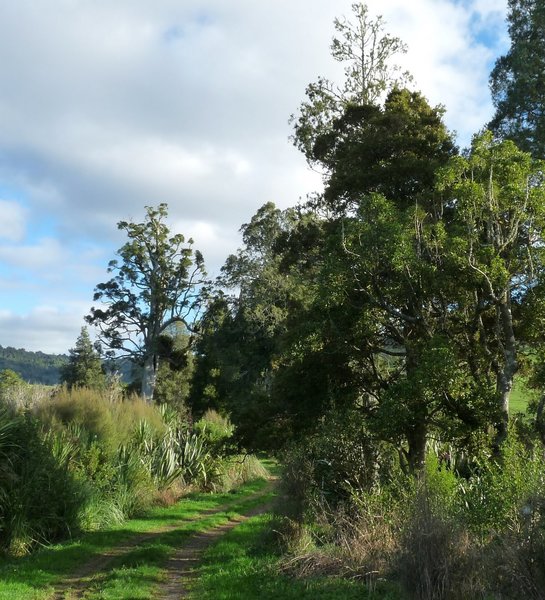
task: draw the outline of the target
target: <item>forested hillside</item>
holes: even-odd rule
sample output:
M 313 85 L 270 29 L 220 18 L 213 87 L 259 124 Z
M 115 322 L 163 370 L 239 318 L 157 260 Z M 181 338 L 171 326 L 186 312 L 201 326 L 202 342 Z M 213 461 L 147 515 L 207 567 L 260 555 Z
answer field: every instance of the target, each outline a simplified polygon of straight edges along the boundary
M 60 369 L 67 361 L 67 355 L 62 355 L 48 354 L 41 352 L 33 352 L 22 349 L 18 349 L 11 347 L 4 347 L 0 346 L 0 371 L 7 369 L 12 370 L 20 375 L 26 382 L 53 385 L 59 383 Z

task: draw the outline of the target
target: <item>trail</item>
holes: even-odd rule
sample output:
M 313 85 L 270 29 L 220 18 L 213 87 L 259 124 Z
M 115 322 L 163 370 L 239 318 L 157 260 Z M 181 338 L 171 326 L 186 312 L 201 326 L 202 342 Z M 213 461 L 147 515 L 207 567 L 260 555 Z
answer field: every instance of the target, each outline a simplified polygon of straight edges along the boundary
M 271 503 L 267 503 L 250 510 L 230 520 L 229 522 L 191 537 L 186 544 L 171 557 L 165 566 L 166 576 L 166 581 L 158 588 L 156 596 L 157 600 L 176 600 L 189 597 L 191 581 L 198 575 L 198 567 L 201 561 L 204 550 L 227 532 L 250 518 L 264 513 L 271 509 Z
M 237 499 L 214 508 L 202 511 L 194 518 L 183 519 L 175 523 L 140 534 L 136 534 L 124 543 L 97 554 L 61 582 L 55 589 L 52 600 L 83 600 L 97 578 L 109 572 L 114 560 L 130 552 L 139 546 L 150 542 L 164 534 L 202 520 L 228 510 L 242 500 Z M 172 599 L 186 597 L 187 592 L 181 580 L 191 576 L 191 570 L 197 563 L 202 552 L 207 546 L 224 533 L 252 516 L 266 512 L 271 506 L 267 503 L 245 511 L 243 515 L 237 515 L 226 523 L 189 537 L 181 548 L 172 555 L 165 566 L 166 582 L 159 587 L 155 598 Z M 266 488 L 243 499 L 244 504 L 269 494 L 275 483 L 271 482 Z

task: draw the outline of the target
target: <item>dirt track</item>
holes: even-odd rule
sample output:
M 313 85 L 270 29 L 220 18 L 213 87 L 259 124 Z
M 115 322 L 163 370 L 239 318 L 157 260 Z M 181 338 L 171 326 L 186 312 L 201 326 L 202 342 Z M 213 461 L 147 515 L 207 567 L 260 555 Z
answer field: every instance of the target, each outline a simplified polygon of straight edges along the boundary
M 192 536 L 186 541 L 184 545 L 171 556 L 164 567 L 165 571 L 165 582 L 158 587 L 154 596 L 154 600 L 177 600 L 188 596 L 187 582 L 195 576 L 195 569 L 199 562 L 203 551 L 223 534 L 249 518 L 265 512 L 270 508 L 270 504 L 262 504 L 245 512 L 223 524 Z M 204 518 L 229 510 L 237 501 L 204 511 L 192 519 L 187 519 L 165 527 L 131 537 L 128 541 L 97 555 L 82 565 L 69 577 L 56 587 L 52 600 L 72 600 L 83 599 L 97 577 L 108 573 L 112 564 L 115 559 L 128 553 L 143 544 L 150 542 L 164 533 L 178 529 L 182 525 L 186 526 L 191 523 L 196 523 Z M 263 490 L 243 500 L 247 502 L 266 495 L 272 489 L 272 483 Z
M 250 518 L 266 512 L 271 508 L 269 504 L 265 504 L 248 511 L 224 524 L 191 537 L 185 545 L 170 558 L 165 567 L 167 580 L 158 589 L 157 598 L 161 600 L 178 600 L 189 596 L 189 589 L 188 585 L 198 573 L 197 569 L 204 550 L 225 533 Z

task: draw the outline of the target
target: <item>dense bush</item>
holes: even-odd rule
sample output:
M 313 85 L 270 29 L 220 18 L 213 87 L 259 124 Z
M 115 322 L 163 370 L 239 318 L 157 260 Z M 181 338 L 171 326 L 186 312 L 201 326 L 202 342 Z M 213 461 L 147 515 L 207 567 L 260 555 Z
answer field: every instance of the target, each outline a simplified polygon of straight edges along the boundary
M 0 546 L 14 554 L 24 554 L 33 546 L 59 539 L 78 531 L 80 526 L 79 513 L 87 498 L 86 486 L 70 469 L 69 454 L 59 453 L 54 436 L 43 437 L 39 423 L 29 413 L 18 415 L 3 407 L 0 411 L 0 449 L 2 468 L 0 475 Z
M 375 439 L 366 427 L 357 411 L 344 411 L 329 413 L 314 433 L 304 439 L 303 443 L 294 445 L 285 453 L 283 484 L 285 494 L 288 498 L 293 517 L 301 521 L 306 513 L 312 515 L 314 508 L 326 505 L 333 509 L 340 505 L 351 505 L 361 493 L 378 489 L 390 480 L 396 468 L 395 456 L 391 448 Z
M 24 554 L 35 546 L 69 536 L 81 530 L 91 530 L 114 524 L 144 511 L 154 502 L 175 501 L 185 491 L 197 487 L 202 489 L 227 490 L 249 479 L 266 475 L 254 457 L 224 456 L 234 429 L 227 419 L 210 411 L 193 429 L 185 413 L 180 413 L 176 407 L 152 405 L 136 397 L 112 401 L 110 391 L 75 388 L 61 388 L 39 401 L 3 404 L 0 410 L 0 547 L 12 554 Z M 25 386 L 30 395 L 33 386 Z

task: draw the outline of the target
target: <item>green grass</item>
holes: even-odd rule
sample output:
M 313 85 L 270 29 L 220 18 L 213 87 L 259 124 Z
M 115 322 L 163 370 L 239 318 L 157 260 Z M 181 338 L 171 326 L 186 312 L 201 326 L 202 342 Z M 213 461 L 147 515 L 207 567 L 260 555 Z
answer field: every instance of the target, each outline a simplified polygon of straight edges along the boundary
M 205 528 L 226 520 L 232 510 L 241 510 L 241 506 L 251 506 L 247 500 L 253 493 L 263 490 L 268 483 L 264 480 L 258 480 L 242 486 L 234 492 L 223 494 L 195 494 L 168 508 L 155 508 L 142 518 L 132 520 L 107 530 L 89 533 L 74 541 L 47 547 L 28 557 L 20 559 L 0 559 L 0 600 L 44 600 L 51 597 L 54 586 L 84 563 L 105 550 L 123 543 L 136 534 L 155 530 L 186 520 L 188 525 L 181 524 L 179 538 L 172 538 L 175 543 L 181 543 L 182 537 L 189 535 L 198 528 Z M 203 512 L 217 508 L 227 503 L 231 504 L 229 510 L 213 516 L 203 516 Z M 162 534 L 159 544 L 164 542 L 164 536 L 175 536 L 175 531 Z M 200 521 L 190 524 L 189 520 L 199 518 L 200 514 Z M 155 553 L 160 554 L 159 548 Z
M 526 414 L 529 402 L 532 398 L 534 391 L 528 388 L 523 377 L 517 377 L 515 379 L 509 402 L 510 406 L 509 405 L 510 414 L 522 413 Z
M 132 600 L 136 598 L 154 598 L 154 589 L 163 579 L 163 573 L 161 568 L 166 562 L 171 554 L 183 545 L 188 538 L 202 531 L 213 528 L 246 511 L 271 499 L 274 494 L 271 493 L 256 499 L 242 500 L 233 505 L 227 510 L 186 525 L 158 536 L 148 543 L 141 545 L 130 552 L 114 560 L 112 564 L 113 570 L 89 580 L 89 588 L 93 588 L 92 592 L 86 597 L 90 600 L 106 599 L 125 600 Z
M 203 563 L 199 571 L 199 577 L 192 585 L 192 599 L 197 600 L 276 600 L 324 599 L 347 600 L 366 598 L 373 600 L 398 600 L 402 597 L 396 590 L 383 583 L 375 591 L 369 590 L 360 582 L 352 580 L 329 578 L 318 578 L 299 580 L 281 574 L 277 567 L 279 558 L 270 531 L 270 515 L 264 515 L 250 520 L 232 530 L 205 552 Z

